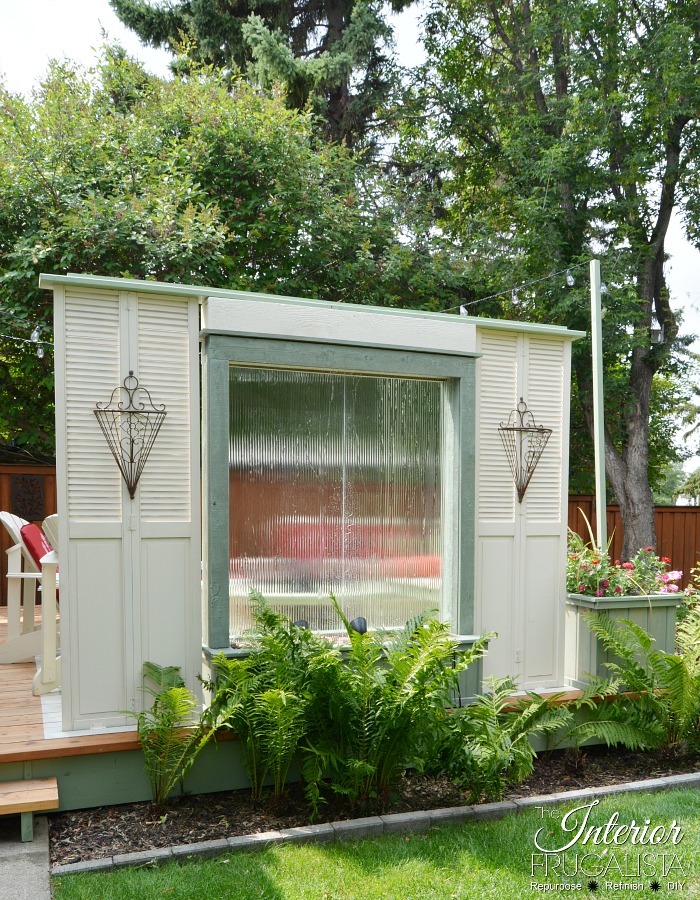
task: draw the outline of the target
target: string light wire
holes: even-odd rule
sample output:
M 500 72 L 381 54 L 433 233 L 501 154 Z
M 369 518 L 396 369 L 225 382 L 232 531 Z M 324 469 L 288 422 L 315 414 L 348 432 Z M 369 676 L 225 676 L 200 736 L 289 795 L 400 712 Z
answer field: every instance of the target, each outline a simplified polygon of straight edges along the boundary
M 506 288 L 498 292 L 464 304 L 461 304 L 441 311 L 447 313 L 464 309 L 477 304 L 509 294 L 513 297 L 517 296 L 518 291 L 562 275 L 567 276 L 567 284 L 569 284 L 572 271 L 578 268 L 589 265 L 586 261 L 582 263 L 571 265 L 564 269 L 553 272 L 547 275 L 513 287 Z

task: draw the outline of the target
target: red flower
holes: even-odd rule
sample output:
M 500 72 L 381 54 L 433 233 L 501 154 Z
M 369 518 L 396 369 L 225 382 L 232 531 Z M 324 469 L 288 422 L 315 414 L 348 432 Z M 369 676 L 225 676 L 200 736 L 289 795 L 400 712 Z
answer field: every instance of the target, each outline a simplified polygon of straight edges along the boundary
M 606 589 L 609 587 L 609 582 L 606 580 L 604 580 L 600 582 L 600 586 L 601 588 Z
M 662 557 L 661 560 L 663 563 L 670 564 L 671 562 L 670 558 L 666 557 Z
M 626 563 L 622 563 L 622 568 L 629 570 L 633 570 L 635 565 L 631 562 L 624 562 Z
M 645 552 L 653 552 L 653 549 L 655 549 L 651 546 L 649 546 L 643 549 L 645 549 Z
M 616 586 L 615 590 L 617 594 L 622 594 L 622 589 L 619 585 L 617 586 Z

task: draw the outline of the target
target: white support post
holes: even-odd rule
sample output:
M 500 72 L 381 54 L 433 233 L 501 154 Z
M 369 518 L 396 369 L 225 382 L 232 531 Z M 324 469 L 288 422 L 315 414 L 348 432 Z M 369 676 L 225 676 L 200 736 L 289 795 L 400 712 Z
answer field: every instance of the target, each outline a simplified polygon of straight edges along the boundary
M 57 594 L 57 572 L 58 556 L 55 550 L 41 558 L 42 572 L 42 624 L 41 667 L 34 677 L 32 687 L 33 695 L 46 694 L 61 684 L 60 660 L 57 656 L 57 622 L 56 618 L 57 608 L 56 598 Z
M 604 423 L 603 360 L 602 337 L 602 314 L 600 260 L 590 261 L 590 269 L 592 356 L 594 443 L 596 514 L 596 530 L 598 546 L 603 552 L 607 546 Z

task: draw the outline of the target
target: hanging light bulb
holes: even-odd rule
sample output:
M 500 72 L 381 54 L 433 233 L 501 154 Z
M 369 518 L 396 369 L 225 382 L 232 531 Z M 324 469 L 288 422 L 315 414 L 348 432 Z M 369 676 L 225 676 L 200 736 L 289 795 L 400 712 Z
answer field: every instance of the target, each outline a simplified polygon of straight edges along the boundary
M 36 353 L 37 358 L 39 359 L 43 359 L 45 354 L 44 347 L 42 343 L 38 343 Z
M 570 269 L 566 269 L 566 284 L 570 287 L 574 286 L 575 282 L 575 280 L 572 274 Z
M 30 341 L 34 342 L 38 342 L 40 337 L 40 331 L 41 329 L 39 325 L 36 325 L 32 331 L 30 337 Z
M 517 306 L 518 300 L 518 295 L 516 290 L 512 290 L 511 295 L 512 303 Z
M 466 306 L 462 305 L 459 308 L 459 313 L 461 316 L 465 316 L 469 314 L 468 313 Z

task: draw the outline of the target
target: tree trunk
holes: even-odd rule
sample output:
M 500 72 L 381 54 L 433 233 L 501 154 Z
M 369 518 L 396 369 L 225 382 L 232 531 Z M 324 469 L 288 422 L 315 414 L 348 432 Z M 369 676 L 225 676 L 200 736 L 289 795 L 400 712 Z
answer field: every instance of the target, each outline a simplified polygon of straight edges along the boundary
M 650 546 L 656 549 L 653 494 L 649 485 L 648 470 L 649 407 L 653 370 L 647 363 L 648 350 L 638 349 L 633 352 L 630 376 L 630 386 L 632 395 L 629 412 L 625 417 L 626 438 L 621 452 L 616 448 L 606 425 L 605 432 L 605 462 L 606 474 L 620 507 L 624 533 L 622 559 L 627 561 L 641 548 Z M 585 421 L 593 436 L 593 418 L 591 376 L 584 366 L 577 366 L 577 378 Z

